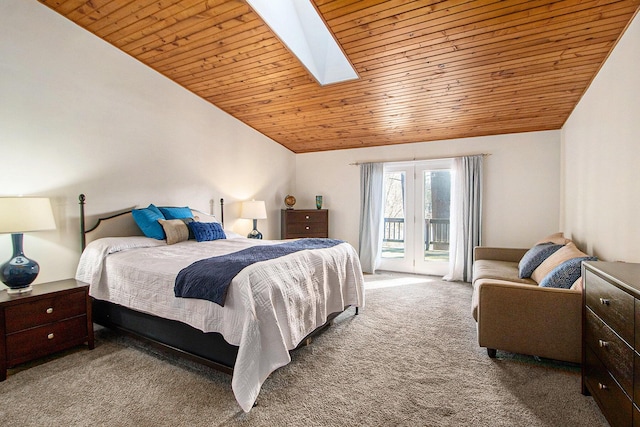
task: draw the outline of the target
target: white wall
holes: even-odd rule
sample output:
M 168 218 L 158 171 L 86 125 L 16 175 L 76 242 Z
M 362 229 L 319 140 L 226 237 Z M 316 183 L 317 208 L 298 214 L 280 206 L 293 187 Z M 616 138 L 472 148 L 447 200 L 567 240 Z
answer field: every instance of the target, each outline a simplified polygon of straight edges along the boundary
M 638 247 L 640 240 L 640 94 L 640 16 L 636 16 L 564 126 L 562 134 L 563 191 L 562 220 L 564 230 L 586 250 L 604 260 L 615 261 L 640 262 L 640 251 Z
M 0 170 L 0 196 L 35 195 L 52 197 L 58 230 L 25 235 L 25 254 L 40 263 L 41 271 L 38 282 L 73 277 L 80 251 L 77 195 L 82 192 L 87 195 L 89 214 L 103 213 L 137 205 L 188 205 L 209 212 L 209 199 L 219 200 L 222 196 L 227 200 L 226 226 L 245 235 L 251 228 L 251 220 L 237 220 L 240 201 L 253 198 L 266 200 L 269 218 L 258 223 L 266 238 L 279 238 L 279 210 L 295 176 L 294 154 L 35 1 L 3 0 L 0 4 L 0 151 L 3 155 Z M 11 257 L 10 235 L 0 235 L 0 263 Z
M 560 174 L 560 131 L 547 131 L 400 145 L 303 154 L 296 155 L 296 188 L 294 194 L 298 201 L 296 208 L 314 208 L 316 193 L 324 196 L 324 207 L 330 210 L 330 237 L 344 239 L 358 248 L 359 207 L 359 168 L 348 164 L 358 162 L 383 161 L 387 162 L 416 159 L 435 158 L 484 153 L 491 154 L 485 158 L 484 189 L 484 244 L 492 246 L 529 247 L 540 238 L 559 230 Z

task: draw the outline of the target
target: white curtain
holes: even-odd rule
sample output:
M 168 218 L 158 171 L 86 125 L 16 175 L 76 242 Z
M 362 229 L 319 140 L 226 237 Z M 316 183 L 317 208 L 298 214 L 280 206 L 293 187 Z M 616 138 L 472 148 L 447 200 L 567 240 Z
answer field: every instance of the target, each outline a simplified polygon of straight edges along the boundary
M 472 278 L 473 251 L 475 246 L 480 246 L 482 241 L 482 183 L 483 155 L 461 157 L 454 159 L 454 188 L 452 200 L 452 216 L 450 247 L 449 273 L 442 279 L 452 281 L 463 281 L 470 282 Z
M 363 272 L 370 273 L 374 273 L 380 262 L 383 232 L 383 216 L 384 168 L 382 163 L 365 163 L 360 165 L 360 218 L 359 241 L 359 254 Z

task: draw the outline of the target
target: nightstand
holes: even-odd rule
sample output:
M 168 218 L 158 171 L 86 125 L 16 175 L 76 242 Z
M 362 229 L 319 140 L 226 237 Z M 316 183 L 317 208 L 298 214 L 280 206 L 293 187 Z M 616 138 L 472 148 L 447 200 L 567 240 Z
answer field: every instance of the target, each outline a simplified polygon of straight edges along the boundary
M 7 369 L 31 360 L 86 343 L 90 349 L 94 349 L 94 338 L 90 299 L 88 293 L 89 285 L 72 279 L 34 285 L 32 291 L 23 295 L 8 295 L 6 290 L 0 292 L 0 381 L 5 381 L 7 374 Z

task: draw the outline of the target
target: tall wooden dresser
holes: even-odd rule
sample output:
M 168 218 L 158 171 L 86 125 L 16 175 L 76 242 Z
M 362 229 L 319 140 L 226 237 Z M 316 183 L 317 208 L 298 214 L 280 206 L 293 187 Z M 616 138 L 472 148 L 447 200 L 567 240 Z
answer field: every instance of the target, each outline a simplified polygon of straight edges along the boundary
M 582 269 L 584 284 L 583 303 L 582 390 L 584 395 L 592 394 L 599 407 L 612 426 L 640 426 L 640 264 L 613 262 L 584 262 Z
M 281 239 L 312 237 L 323 238 L 328 238 L 328 210 L 308 209 L 283 209 L 281 212 Z

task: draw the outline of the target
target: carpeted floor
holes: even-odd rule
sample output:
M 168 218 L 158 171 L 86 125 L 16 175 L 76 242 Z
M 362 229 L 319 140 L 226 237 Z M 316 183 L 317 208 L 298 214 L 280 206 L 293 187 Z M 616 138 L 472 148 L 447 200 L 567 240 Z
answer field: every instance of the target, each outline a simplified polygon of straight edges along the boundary
M 337 318 L 333 325 L 310 345 L 295 352 L 292 363 L 272 374 L 261 389 L 258 406 L 246 415 L 238 406 L 231 391 L 230 377 L 199 365 L 159 353 L 137 341 L 122 337 L 104 329 L 97 331 L 96 347 L 92 352 L 84 348 L 11 370 L 8 379 L 0 384 L 0 418 L 3 426 L 298 426 L 607 426 L 592 398 L 580 394 L 580 371 L 577 366 L 499 352 L 498 359 L 492 360 L 476 345 L 475 326 L 470 314 L 471 289 L 469 284 L 444 282 L 423 276 L 383 274 L 367 277 L 366 308 L 356 317 L 351 309 Z

